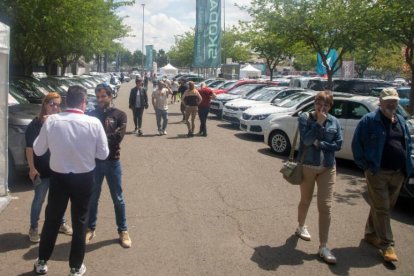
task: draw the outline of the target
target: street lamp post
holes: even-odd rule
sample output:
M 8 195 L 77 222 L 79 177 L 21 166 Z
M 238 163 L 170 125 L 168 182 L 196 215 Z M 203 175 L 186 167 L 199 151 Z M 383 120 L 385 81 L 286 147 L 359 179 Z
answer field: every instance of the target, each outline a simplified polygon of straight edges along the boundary
M 142 72 L 141 76 L 143 79 L 144 75 L 144 9 L 145 5 L 144 3 L 140 4 L 142 5 L 142 15 L 143 13 L 142 20 Z

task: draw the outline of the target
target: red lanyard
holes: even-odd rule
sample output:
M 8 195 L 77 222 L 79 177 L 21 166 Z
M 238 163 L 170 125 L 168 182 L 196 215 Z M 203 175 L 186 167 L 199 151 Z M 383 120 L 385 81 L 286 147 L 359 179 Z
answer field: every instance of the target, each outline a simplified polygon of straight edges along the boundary
M 83 114 L 85 113 L 79 110 L 70 109 L 66 109 L 65 112 L 79 114 Z

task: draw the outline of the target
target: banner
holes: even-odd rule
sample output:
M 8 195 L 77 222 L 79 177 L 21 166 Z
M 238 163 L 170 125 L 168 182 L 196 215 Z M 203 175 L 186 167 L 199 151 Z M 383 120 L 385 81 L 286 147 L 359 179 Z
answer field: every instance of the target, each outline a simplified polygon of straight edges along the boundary
M 196 68 L 218 68 L 221 64 L 221 0 L 196 0 L 196 23 L 193 62 L 192 66 Z
M 322 59 L 319 53 L 317 55 L 317 66 L 316 70 L 317 74 L 321 75 L 325 75 L 326 74 L 326 70 L 325 66 L 322 61 Z M 329 67 L 330 69 L 337 58 L 337 52 L 335 49 L 331 49 L 327 55 L 327 63 Z
M 145 63 L 144 70 L 149 71 L 151 71 L 153 68 L 153 45 L 146 45 L 145 48 L 146 48 Z

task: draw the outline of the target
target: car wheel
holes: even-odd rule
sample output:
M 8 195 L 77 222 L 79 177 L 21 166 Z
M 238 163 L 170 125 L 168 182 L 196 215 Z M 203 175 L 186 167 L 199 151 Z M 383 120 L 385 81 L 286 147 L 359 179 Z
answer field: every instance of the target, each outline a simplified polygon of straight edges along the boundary
M 291 146 L 288 136 L 283 132 L 278 130 L 275 131 L 270 134 L 269 145 L 273 151 L 277 154 L 286 155 L 290 152 Z

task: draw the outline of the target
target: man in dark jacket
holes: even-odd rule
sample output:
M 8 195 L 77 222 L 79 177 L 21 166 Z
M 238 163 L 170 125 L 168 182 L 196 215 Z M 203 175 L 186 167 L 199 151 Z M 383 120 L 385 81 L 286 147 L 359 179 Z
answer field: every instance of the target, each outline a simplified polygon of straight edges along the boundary
M 137 78 L 136 81 L 136 87 L 132 88 L 130 92 L 129 103 L 129 107 L 133 112 L 133 119 L 135 127 L 134 132 L 134 133 L 138 132 L 138 136 L 143 134 L 141 127 L 142 127 L 142 120 L 144 109 L 148 109 L 148 101 L 147 92 L 145 88 L 143 87 L 143 83 L 141 78 Z
M 109 155 L 106 160 L 97 160 L 95 171 L 95 185 L 90 202 L 90 208 L 88 224 L 88 228 L 86 236 L 86 243 L 89 243 L 95 235 L 97 216 L 98 203 L 101 191 L 104 176 L 108 184 L 115 210 L 116 223 L 118 228 L 119 238 L 121 245 L 126 248 L 131 247 L 131 240 L 128 233 L 127 228 L 125 206 L 122 190 L 122 176 L 120 158 L 120 144 L 125 134 L 127 121 L 127 117 L 124 112 L 116 108 L 110 106 L 112 101 L 112 92 L 110 87 L 105 84 L 101 84 L 96 87 L 95 92 L 98 105 L 97 109 L 88 114 L 97 118 L 101 121 L 108 139 Z
M 180 86 L 179 84 L 178 92 L 180 95 L 180 100 L 181 98 L 182 100 L 183 95 L 188 89 L 188 87 L 186 79 L 182 78 L 179 81 Z M 183 118 L 182 122 L 186 121 L 185 120 L 185 105 L 183 101 L 181 100 L 181 101 L 180 109 L 183 116 Z

